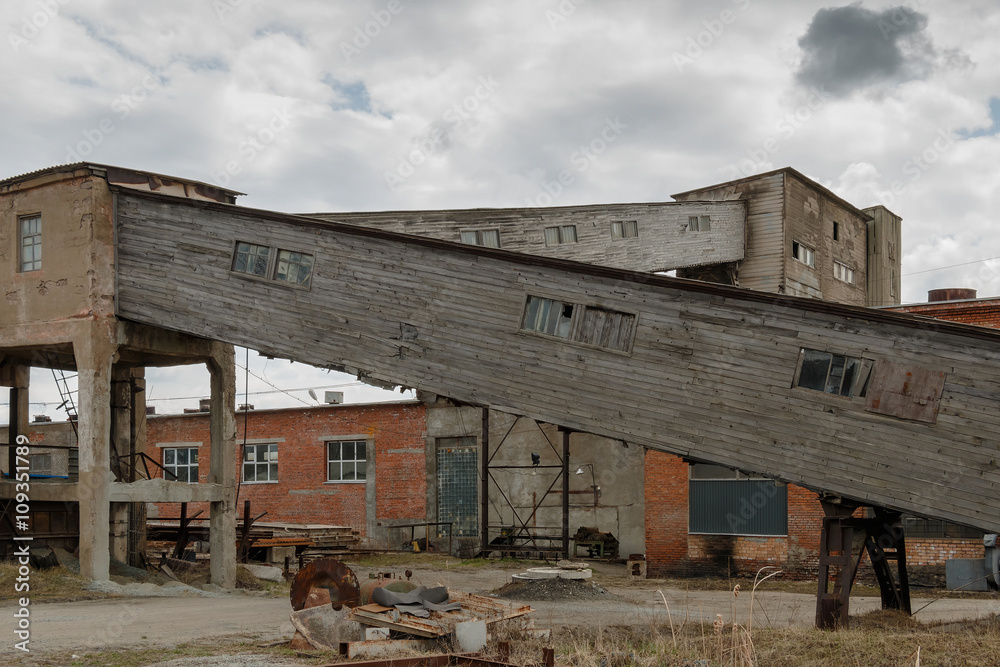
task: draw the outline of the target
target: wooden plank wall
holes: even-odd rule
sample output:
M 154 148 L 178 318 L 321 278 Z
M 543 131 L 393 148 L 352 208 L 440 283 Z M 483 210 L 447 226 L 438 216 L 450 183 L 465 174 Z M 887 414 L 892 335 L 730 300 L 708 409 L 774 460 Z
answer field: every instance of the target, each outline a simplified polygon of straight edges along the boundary
M 874 218 L 868 224 L 868 305 L 874 307 L 898 305 L 901 300 L 900 254 L 901 250 L 901 218 L 881 205 L 864 210 Z
M 895 314 L 412 237 L 158 195 L 120 192 L 118 196 L 118 313 L 120 317 L 245 346 L 319 366 L 331 366 L 582 431 L 620 439 L 702 461 L 725 465 L 880 505 L 1000 532 L 1000 457 L 996 433 L 1000 432 L 1000 332 Z M 791 386 L 802 347 L 945 373 L 936 422 L 927 423 L 868 412 L 864 401 Z M 637 314 L 635 340 L 630 352 L 612 351 L 518 330 L 528 293 Z M 229 272 L 236 240 L 311 251 L 317 259 L 311 289 L 298 289 Z
M 680 202 L 539 208 L 377 212 L 373 213 L 315 213 L 308 216 L 321 219 L 458 242 L 464 230 L 498 230 L 502 249 L 638 271 L 654 272 L 686 267 L 701 266 L 741 260 L 745 255 L 746 203 L 741 201 L 715 202 Z M 579 242 L 554 245 L 545 245 L 544 227 L 575 224 Z M 637 221 L 639 237 L 613 239 L 611 225 L 615 221 Z M 711 231 L 688 232 L 688 216 L 711 215 Z
M 742 195 L 747 201 L 747 220 L 748 236 L 746 256 L 739 268 L 739 285 L 745 288 L 776 293 L 783 289 L 785 283 L 783 250 L 785 241 L 783 230 L 784 224 L 784 172 L 778 172 L 757 179 L 695 191 L 678 198 L 684 201 L 703 200 L 724 200 L 737 198 Z

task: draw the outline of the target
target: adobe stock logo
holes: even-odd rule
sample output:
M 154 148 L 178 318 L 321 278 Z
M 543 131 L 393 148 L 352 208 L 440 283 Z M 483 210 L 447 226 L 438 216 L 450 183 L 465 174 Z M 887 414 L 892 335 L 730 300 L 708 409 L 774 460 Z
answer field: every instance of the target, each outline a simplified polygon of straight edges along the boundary
M 42 0 L 37 4 L 38 10 L 22 18 L 19 32 L 8 32 L 8 40 L 12 49 L 16 53 L 29 41 L 35 37 L 56 18 L 62 5 L 67 4 L 70 0 Z

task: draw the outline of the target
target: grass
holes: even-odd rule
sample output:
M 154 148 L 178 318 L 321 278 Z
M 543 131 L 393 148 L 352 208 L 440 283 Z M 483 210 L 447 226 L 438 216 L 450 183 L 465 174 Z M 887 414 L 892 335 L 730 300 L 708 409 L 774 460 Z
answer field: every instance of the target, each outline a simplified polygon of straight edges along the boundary
M 0 562 L 0 601 L 13 601 L 21 597 L 30 597 L 32 603 L 41 602 L 59 602 L 100 599 L 106 599 L 114 596 L 104 593 L 87 591 L 86 587 L 91 581 L 87 578 L 73 573 L 63 566 L 41 570 L 32 569 L 28 578 L 29 592 L 19 592 L 14 588 L 18 583 L 18 564 L 11 562 Z

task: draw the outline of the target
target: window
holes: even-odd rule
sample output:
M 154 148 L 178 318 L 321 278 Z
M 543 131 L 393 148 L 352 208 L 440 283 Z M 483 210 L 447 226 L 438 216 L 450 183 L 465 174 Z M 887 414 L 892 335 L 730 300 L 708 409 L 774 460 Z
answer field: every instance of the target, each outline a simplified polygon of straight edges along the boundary
M 277 443 L 249 445 L 244 446 L 243 463 L 243 482 L 276 482 L 278 478 L 278 458 Z
M 526 304 L 521 325 L 522 330 L 540 333 L 569 339 L 573 341 L 628 352 L 631 348 L 636 315 L 593 306 L 585 306 L 529 295 Z
M 164 478 L 169 479 L 175 479 L 167 473 L 173 473 L 178 481 L 192 483 L 198 483 L 198 448 L 164 448 L 163 453 Z
M 839 223 L 835 221 L 833 223 L 833 240 L 835 241 L 839 241 Z
M 711 229 L 710 216 L 706 215 L 702 215 L 698 216 L 689 216 L 688 221 L 688 231 L 694 232 L 697 231 L 710 231 Z
M 313 272 L 314 259 L 313 255 L 301 252 L 273 248 L 269 246 L 237 241 L 235 248 L 231 270 L 236 273 L 266 278 L 289 285 L 309 286 Z
M 40 270 L 42 257 L 41 230 L 41 216 L 35 216 L 19 218 L 20 256 L 20 272 Z
M 452 537 L 473 537 L 479 535 L 479 471 L 477 438 L 473 437 L 436 438 L 437 513 L 438 521 L 452 523 Z M 444 532 L 448 531 L 448 526 L 439 526 L 440 530 Z
M 284 250 L 279 250 L 277 258 L 277 267 L 275 273 L 276 280 L 297 285 L 308 285 L 311 278 L 313 261 L 313 257 L 307 254 Z
M 232 269 L 235 272 L 258 276 L 266 278 L 269 261 L 270 247 L 242 242 L 237 242 L 236 249 Z
M 327 455 L 328 481 L 339 482 L 350 482 L 365 481 L 367 468 L 366 441 L 362 440 L 353 440 L 351 441 L 336 441 L 327 443 Z
M 614 221 L 611 223 L 612 227 L 612 238 L 615 239 L 634 238 L 638 236 L 638 232 L 637 221 Z
M 854 285 L 854 270 L 841 262 L 835 261 L 834 264 L 834 277 L 838 280 Z
M 732 535 L 787 535 L 787 486 L 769 479 L 750 475 L 721 466 L 705 464 L 692 464 L 690 468 L 689 497 L 689 533 Z
M 815 261 L 814 250 L 796 241 L 793 241 L 792 246 L 792 256 L 797 260 L 811 267 L 815 267 Z
M 47 453 L 43 454 L 31 454 L 29 460 L 29 475 L 39 475 L 50 476 L 53 474 L 52 459 L 52 453 Z
M 501 247 L 500 244 L 499 230 L 484 230 L 478 231 L 468 230 L 461 232 L 461 241 L 467 244 L 498 248 Z
M 902 515 L 902 521 L 905 538 L 932 538 L 955 539 L 974 539 L 981 542 L 984 532 L 981 530 L 936 519 L 930 519 L 907 515 Z
M 799 371 L 795 386 L 847 397 L 866 396 L 867 382 L 872 363 L 858 358 L 834 354 L 828 352 L 806 349 L 801 349 Z
M 576 225 L 564 225 L 560 226 L 545 227 L 544 232 L 545 242 L 547 246 L 561 244 L 578 242 Z

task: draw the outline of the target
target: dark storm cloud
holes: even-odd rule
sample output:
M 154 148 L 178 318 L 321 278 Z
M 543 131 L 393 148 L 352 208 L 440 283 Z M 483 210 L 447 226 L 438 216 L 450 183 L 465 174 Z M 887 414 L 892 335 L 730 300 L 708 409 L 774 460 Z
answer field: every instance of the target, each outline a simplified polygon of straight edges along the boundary
M 799 44 L 803 52 L 803 59 L 796 77 L 801 85 L 822 87 L 839 97 L 876 84 L 895 84 L 926 77 L 934 67 L 938 55 L 926 31 L 928 20 L 926 15 L 907 6 L 891 7 L 879 12 L 867 9 L 857 3 L 848 6 L 822 9 L 817 12 Z

